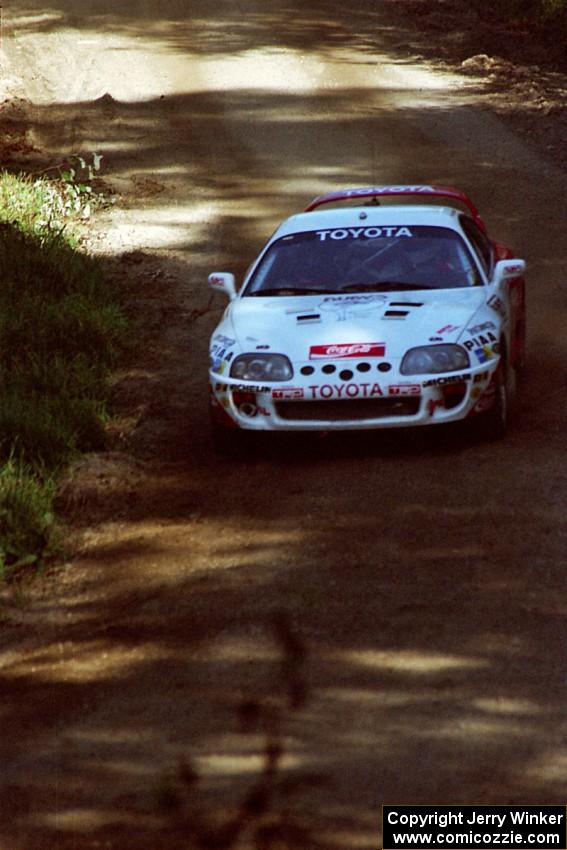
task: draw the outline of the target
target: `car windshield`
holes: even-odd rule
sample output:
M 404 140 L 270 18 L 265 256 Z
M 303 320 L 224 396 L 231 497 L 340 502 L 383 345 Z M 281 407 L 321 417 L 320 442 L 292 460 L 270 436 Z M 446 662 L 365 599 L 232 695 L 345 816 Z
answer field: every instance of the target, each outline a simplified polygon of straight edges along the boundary
M 291 234 L 276 241 L 265 254 L 243 292 L 244 296 L 289 296 L 301 294 L 402 291 L 426 289 L 448 289 L 481 285 L 483 280 L 466 244 L 459 234 L 447 228 L 430 226 L 367 226 L 324 230 Z

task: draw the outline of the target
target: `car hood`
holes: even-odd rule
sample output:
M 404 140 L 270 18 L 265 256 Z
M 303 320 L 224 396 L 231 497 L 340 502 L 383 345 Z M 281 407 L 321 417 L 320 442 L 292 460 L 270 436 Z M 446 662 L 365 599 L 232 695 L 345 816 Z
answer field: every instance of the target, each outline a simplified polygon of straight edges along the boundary
M 468 289 L 360 294 L 238 298 L 231 304 L 226 318 L 230 320 L 233 333 L 242 351 L 262 350 L 284 353 L 296 361 L 307 360 L 319 351 L 318 347 L 367 345 L 371 343 L 384 345 L 384 354 L 389 357 L 402 357 L 408 348 L 429 343 L 457 341 L 476 312 L 485 302 L 485 291 L 481 287 Z

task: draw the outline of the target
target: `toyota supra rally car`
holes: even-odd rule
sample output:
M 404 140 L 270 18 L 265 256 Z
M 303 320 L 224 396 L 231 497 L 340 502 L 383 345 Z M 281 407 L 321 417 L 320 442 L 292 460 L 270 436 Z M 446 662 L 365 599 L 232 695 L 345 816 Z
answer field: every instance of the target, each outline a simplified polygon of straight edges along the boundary
M 314 199 L 303 213 L 285 219 L 252 264 L 238 292 L 232 273 L 213 273 L 208 277 L 211 288 L 228 296 L 230 302 L 211 338 L 209 371 L 211 415 L 215 446 L 229 452 L 244 431 L 329 431 L 427 426 L 476 418 L 489 436 L 500 437 L 507 427 L 510 403 L 525 356 L 525 264 L 505 245 L 491 238 L 475 206 L 463 192 L 448 187 L 422 186 L 384 186 L 336 191 Z

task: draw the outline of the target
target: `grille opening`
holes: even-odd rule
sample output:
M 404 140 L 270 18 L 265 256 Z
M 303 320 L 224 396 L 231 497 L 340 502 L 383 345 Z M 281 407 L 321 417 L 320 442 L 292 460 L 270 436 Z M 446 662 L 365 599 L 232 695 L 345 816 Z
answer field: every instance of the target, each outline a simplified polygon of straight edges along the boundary
M 277 415 L 287 421 L 319 421 L 323 422 L 338 421 L 345 421 L 359 422 L 363 421 L 416 415 L 420 411 L 421 397 L 397 398 L 354 399 L 319 401 L 282 401 L 275 404 Z
M 455 384 L 450 384 L 442 386 L 443 401 L 444 407 L 448 410 L 453 409 L 459 406 L 465 397 L 467 386 L 465 383 L 457 383 Z

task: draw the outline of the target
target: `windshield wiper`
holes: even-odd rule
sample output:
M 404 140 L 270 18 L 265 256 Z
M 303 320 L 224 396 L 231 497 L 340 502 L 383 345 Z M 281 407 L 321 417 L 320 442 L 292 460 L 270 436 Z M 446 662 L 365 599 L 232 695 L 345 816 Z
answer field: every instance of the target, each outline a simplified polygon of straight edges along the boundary
M 341 288 L 338 293 L 372 292 L 389 291 L 418 290 L 435 288 L 428 284 L 420 284 L 395 281 L 381 281 L 377 282 L 362 284 L 350 284 Z

